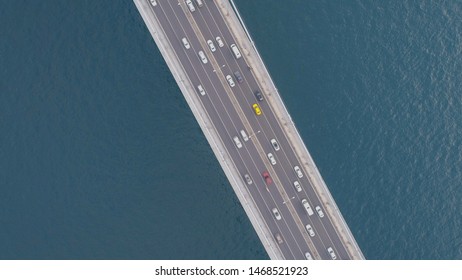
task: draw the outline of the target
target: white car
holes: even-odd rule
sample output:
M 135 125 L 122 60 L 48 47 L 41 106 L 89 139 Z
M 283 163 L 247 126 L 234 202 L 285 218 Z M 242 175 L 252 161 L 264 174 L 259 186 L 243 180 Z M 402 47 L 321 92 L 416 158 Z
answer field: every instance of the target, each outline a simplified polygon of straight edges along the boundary
M 328 247 L 327 250 L 330 255 L 332 259 L 333 260 L 337 259 L 336 255 L 333 249 L 331 248 L 333 247 Z
M 202 0 L 196 0 L 196 2 L 198 6 L 198 7 L 202 7 L 203 5 L 203 4 Z
M 308 252 L 306 252 L 305 255 L 306 259 L 309 260 L 313 260 L 313 259 L 310 253 Z
M 232 75 L 227 75 L 226 78 L 230 86 L 230 87 L 234 87 L 235 85 L 235 84 L 231 76 Z
M 248 185 L 251 185 L 253 182 L 250 176 L 251 175 L 245 174 L 244 177 Z
M 184 37 L 183 39 L 182 37 L 182 41 L 184 45 L 184 46 L 186 49 L 190 49 L 190 45 L 187 39 Z
M 200 58 L 203 63 L 203 64 L 207 64 L 208 61 L 203 51 L 202 50 L 198 52 L 198 54 Z
M 237 136 L 236 135 L 233 139 L 237 147 L 238 148 L 242 148 L 242 144 Z
M 311 225 L 309 223 L 308 225 L 307 223 L 306 228 L 310 236 L 313 237 L 315 236 L 315 233 Z
M 323 218 L 324 216 L 324 214 L 320 206 L 316 206 L 315 208 L 320 218 Z
M 282 244 L 284 242 L 280 234 L 281 233 L 277 233 L 276 235 L 275 233 L 275 237 L 278 243 L 278 244 Z
M 275 151 L 279 151 L 280 150 L 280 146 L 279 145 L 275 139 L 271 139 L 270 141 Z
M 152 5 L 153 6 L 157 6 L 157 4 L 156 0 L 150 0 L 150 1 Z
M 276 219 L 277 220 L 281 220 L 281 216 L 277 208 L 273 208 L 272 211 Z
M 199 92 L 203 97 L 205 95 L 205 91 L 202 86 L 203 85 L 198 85 L 197 87 L 199 91 Z
M 267 154 L 269 161 L 270 159 L 271 164 L 274 165 L 276 164 L 276 161 L 272 153 L 268 153 L 268 156 Z
M 299 178 L 302 178 L 303 177 L 303 173 L 302 173 L 300 168 L 299 166 L 295 166 L 294 169 L 294 170 Z
M 242 137 L 245 142 L 249 140 L 248 136 L 244 130 L 241 130 L 240 133 Z
M 216 49 L 212 41 L 210 40 L 208 40 L 207 43 L 208 44 L 211 51 L 214 52 L 216 51 Z
M 294 181 L 293 184 L 295 188 L 297 191 L 297 192 L 301 192 L 302 190 L 302 189 L 299 182 L 298 181 Z
M 224 44 L 221 38 L 220 37 L 216 37 L 216 42 L 217 42 L 219 47 L 223 47 L 224 45 Z
M 313 215 L 315 213 L 312 210 L 311 206 L 310 206 L 308 201 L 306 200 L 308 199 L 303 199 L 301 202 L 309 216 Z
M 187 0 L 185 1 L 190 11 L 193 12 L 195 11 L 195 8 L 191 0 Z

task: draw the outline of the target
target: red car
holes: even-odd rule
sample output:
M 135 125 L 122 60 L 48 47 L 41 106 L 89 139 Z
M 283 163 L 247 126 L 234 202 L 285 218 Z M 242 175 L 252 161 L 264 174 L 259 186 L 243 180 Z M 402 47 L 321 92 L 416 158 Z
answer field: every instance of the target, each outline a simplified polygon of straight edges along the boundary
M 262 174 L 263 178 L 264 178 L 267 185 L 269 185 L 273 183 L 273 182 L 270 176 L 268 171 L 264 171 Z

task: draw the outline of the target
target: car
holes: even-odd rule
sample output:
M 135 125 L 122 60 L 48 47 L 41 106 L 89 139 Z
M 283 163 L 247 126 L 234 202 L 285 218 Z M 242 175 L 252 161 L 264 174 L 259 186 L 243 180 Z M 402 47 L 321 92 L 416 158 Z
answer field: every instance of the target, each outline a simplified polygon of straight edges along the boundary
M 263 101 L 264 99 L 263 100 L 263 96 L 259 91 L 255 91 L 255 93 L 254 93 L 257 100 L 259 101 Z
M 242 148 L 242 144 L 237 136 L 233 137 L 233 139 L 237 147 L 238 148 Z
M 267 185 L 273 184 L 271 183 L 273 182 L 268 171 L 264 171 L 262 174 L 263 177 Z
M 300 168 L 299 166 L 295 166 L 294 169 L 294 170 L 299 178 L 302 178 L 303 177 L 303 173 L 302 173 Z
M 208 40 L 207 43 L 208 44 L 211 51 L 214 52 L 216 51 L 216 49 L 212 41 L 210 40 Z
M 232 75 L 227 75 L 226 78 L 230 86 L 230 87 L 234 87 L 235 85 L 235 84 L 231 76 Z
M 206 94 L 204 89 L 203 89 L 202 85 L 198 85 L 197 87 L 199 91 L 199 93 L 203 96 Z
M 276 219 L 277 220 L 281 220 L 281 216 L 277 208 L 273 208 L 272 211 Z
M 313 259 L 310 253 L 308 252 L 306 252 L 305 255 L 306 259 L 309 260 L 313 260 Z
M 190 45 L 187 39 L 188 38 L 183 37 L 185 38 L 182 38 L 182 43 L 183 41 L 184 46 L 186 49 L 190 49 Z
M 220 47 L 223 47 L 224 45 L 224 44 L 221 38 L 219 36 L 215 38 L 217 43 L 218 43 L 219 48 Z
M 237 46 L 235 45 L 237 44 L 231 44 L 230 47 L 236 59 L 239 59 L 241 56 L 241 54 Z
M 271 139 L 270 141 L 275 151 L 279 151 L 280 149 L 280 147 L 278 143 L 275 139 Z
M 276 161 L 272 153 L 268 153 L 267 155 L 269 160 L 270 160 L 271 164 L 274 165 L 276 164 Z
M 245 174 L 244 177 L 248 185 L 251 185 L 253 182 L 250 176 L 251 175 Z
M 245 142 L 249 140 L 249 138 L 245 131 L 243 130 L 241 130 L 240 133 L 242 137 Z
M 236 78 L 238 82 L 238 83 L 242 83 L 243 82 L 243 78 L 240 73 L 239 71 L 235 71 L 234 74 L 234 75 Z
M 302 189 L 299 182 L 298 181 L 294 181 L 293 184 L 295 188 L 297 191 L 297 192 L 301 192 L 302 190 Z
M 157 6 L 157 4 L 156 0 L 150 0 L 150 1 L 152 5 L 153 6 Z
M 337 258 L 335 253 L 333 249 L 331 248 L 333 247 L 329 247 L 328 246 L 327 251 L 330 255 L 332 259 L 332 260 L 336 260 Z
M 195 11 L 195 8 L 191 0 L 187 0 L 185 1 L 190 11 L 193 12 Z
M 316 206 L 316 208 L 315 208 L 320 218 L 323 218 L 324 216 L 324 214 L 320 206 Z
M 309 223 L 308 225 L 307 223 L 306 228 L 310 236 L 313 237 L 315 236 L 315 233 L 311 225 Z
M 202 7 L 203 5 L 203 4 L 202 0 L 196 0 L 196 2 L 198 6 L 198 7 Z
M 258 105 L 259 104 L 253 104 L 252 106 L 254 110 L 256 115 L 260 115 L 262 114 L 261 110 Z
M 202 50 L 198 52 L 198 54 L 200 58 L 203 63 L 203 64 L 207 64 L 208 61 L 203 51 Z
M 309 216 L 313 215 L 314 213 L 312 209 L 307 200 L 308 199 L 303 199 L 301 202 Z
M 282 244 L 283 242 L 282 236 L 278 233 L 276 233 L 275 235 L 276 241 L 279 243 L 277 244 Z

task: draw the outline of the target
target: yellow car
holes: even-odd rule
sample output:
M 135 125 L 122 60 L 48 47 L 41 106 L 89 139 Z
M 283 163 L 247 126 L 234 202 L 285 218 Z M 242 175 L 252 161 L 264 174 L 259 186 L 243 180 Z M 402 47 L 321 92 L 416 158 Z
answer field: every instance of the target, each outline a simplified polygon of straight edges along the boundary
M 253 104 L 252 106 L 256 114 L 256 115 L 260 115 L 262 114 L 261 110 L 258 105 L 259 104 Z

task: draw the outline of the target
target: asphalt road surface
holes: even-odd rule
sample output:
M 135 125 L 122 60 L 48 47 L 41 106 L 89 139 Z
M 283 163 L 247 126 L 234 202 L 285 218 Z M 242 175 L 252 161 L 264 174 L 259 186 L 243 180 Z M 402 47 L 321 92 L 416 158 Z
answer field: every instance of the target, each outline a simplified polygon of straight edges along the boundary
M 303 168 L 302 169 L 303 177 L 299 179 L 294 170 L 294 166 L 302 167 L 280 124 L 272 109 L 266 101 L 258 101 L 253 93 L 260 91 L 265 99 L 266 95 L 259 86 L 243 55 L 237 60 L 230 48 L 231 44 L 237 44 L 217 6 L 210 0 L 203 0 L 204 4 L 201 8 L 193 1 L 196 10 L 191 13 L 184 0 L 157 0 L 157 5 L 153 6 L 146 0 L 160 23 L 175 53 L 196 90 L 203 106 L 231 157 L 267 226 L 273 234 L 273 239 L 279 233 L 284 243 L 277 243 L 286 259 L 305 259 L 307 251 L 316 258 L 332 259 L 326 248 L 332 247 L 338 260 L 351 258 L 333 225 L 331 219 L 321 203 L 318 195 L 313 188 Z M 308 215 L 301 202 L 306 197 L 315 215 Z M 267 185 L 262 175 L 267 170 L 273 180 L 272 184 Z M 312 238 L 304 227 L 307 223 L 311 225 L 315 233 Z M 257 115 L 251 106 L 257 103 L 263 114 Z M 266 154 L 272 153 L 276 161 L 276 165 L 272 165 Z M 234 74 L 238 70 L 243 78 L 242 84 L 238 82 Z M 225 77 L 230 74 L 236 86 L 231 87 Z M 301 184 L 302 191 L 298 193 L 293 184 L 295 180 Z M 277 208 L 282 219 L 277 220 L 271 209 Z M 324 213 L 324 217 L 320 217 L 314 208 L 319 205 Z M 208 61 L 204 64 L 198 54 L 202 50 Z M 249 185 L 243 177 L 244 174 L 249 174 L 253 182 Z M 280 148 L 277 152 L 271 143 L 271 139 L 275 139 Z M 245 141 L 239 132 L 245 130 L 250 139 Z M 197 89 L 198 84 L 202 86 L 207 94 L 201 95 Z M 316 249 L 314 253 L 307 244 L 310 238 Z M 237 136 L 243 147 L 238 148 L 233 138 Z M 212 52 L 206 40 L 211 40 L 216 50 Z M 225 46 L 219 47 L 216 37 L 220 37 Z M 181 40 L 187 38 L 190 48 L 186 48 Z

